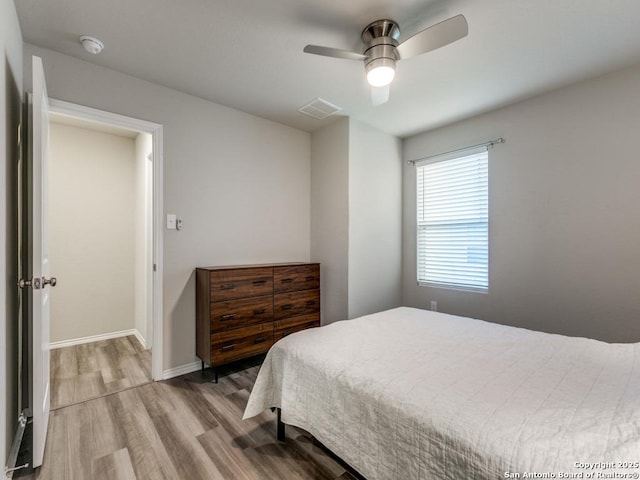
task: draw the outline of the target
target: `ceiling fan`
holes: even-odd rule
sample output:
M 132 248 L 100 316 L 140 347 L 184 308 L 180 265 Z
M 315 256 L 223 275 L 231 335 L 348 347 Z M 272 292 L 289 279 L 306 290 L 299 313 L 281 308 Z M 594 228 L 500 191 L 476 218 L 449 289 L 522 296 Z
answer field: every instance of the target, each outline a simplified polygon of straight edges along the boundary
M 447 45 L 464 37 L 468 34 L 468 25 L 464 16 L 460 14 L 424 29 L 401 43 L 397 43 L 400 33 L 399 25 L 392 20 L 384 19 L 375 21 L 366 26 L 361 34 L 361 38 L 366 46 L 362 54 L 346 50 L 314 45 L 308 45 L 304 47 L 303 52 L 313 54 L 351 60 L 363 60 L 368 82 L 372 87 L 372 104 L 376 106 L 386 102 L 389 96 L 389 86 L 395 75 L 395 67 L 396 61 L 419 55 Z

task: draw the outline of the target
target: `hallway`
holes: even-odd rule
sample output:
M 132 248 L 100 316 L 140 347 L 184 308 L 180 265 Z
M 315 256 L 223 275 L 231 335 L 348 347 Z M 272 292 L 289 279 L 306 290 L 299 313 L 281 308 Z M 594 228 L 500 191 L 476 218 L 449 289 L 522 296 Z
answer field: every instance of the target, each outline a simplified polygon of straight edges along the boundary
M 75 404 L 151 382 L 151 350 L 145 350 L 134 335 L 129 336 L 66 347 L 51 350 L 51 410 Z

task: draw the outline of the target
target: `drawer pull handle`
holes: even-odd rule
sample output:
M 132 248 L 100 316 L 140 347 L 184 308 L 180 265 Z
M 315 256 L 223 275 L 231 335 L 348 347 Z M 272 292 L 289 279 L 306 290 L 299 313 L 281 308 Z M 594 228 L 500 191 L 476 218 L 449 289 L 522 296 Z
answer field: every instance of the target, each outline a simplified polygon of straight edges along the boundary
M 234 289 L 235 287 L 235 285 L 231 283 L 229 284 L 222 284 L 220 288 L 222 290 L 227 290 Z
M 291 304 L 285 304 L 281 306 L 281 310 L 291 310 L 293 307 L 293 305 Z
M 315 281 L 316 279 L 316 277 L 312 276 L 307 276 L 306 279 L 306 281 Z
M 265 307 L 260 309 L 257 309 L 253 311 L 254 315 L 260 315 L 265 313 L 266 311 Z
M 309 300 L 311 301 L 307 301 L 306 304 L 308 306 L 312 306 L 316 304 L 317 303 L 313 300 Z
M 286 278 L 281 280 L 282 283 L 292 283 L 293 281 L 293 279 L 291 278 Z
M 225 321 L 230 320 L 236 317 L 236 314 L 224 314 L 226 315 L 222 315 L 220 318 L 221 321 Z
M 257 285 L 263 285 L 267 283 L 267 280 L 256 280 L 252 282 L 254 283 L 252 284 Z
M 256 337 L 253 342 L 255 344 L 257 344 L 262 343 L 266 341 L 266 337 L 262 336 L 258 337 Z
M 231 351 L 235 349 L 236 344 L 232 344 L 228 345 L 222 346 L 221 350 L 224 352 Z

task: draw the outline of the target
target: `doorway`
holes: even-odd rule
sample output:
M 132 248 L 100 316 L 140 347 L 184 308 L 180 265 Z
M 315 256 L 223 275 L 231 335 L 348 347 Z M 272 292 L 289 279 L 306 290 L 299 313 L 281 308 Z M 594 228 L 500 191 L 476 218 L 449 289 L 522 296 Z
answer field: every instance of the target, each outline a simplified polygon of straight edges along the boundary
M 161 220 L 162 190 L 162 126 L 148 122 L 52 99 L 50 105 L 53 146 L 56 128 L 68 135 L 79 129 L 85 131 L 89 139 L 94 135 L 115 138 L 115 145 L 131 145 L 131 157 L 118 163 L 132 176 L 122 181 L 132 188 L 124 188 L 114 171 L 120 167 L 110 168 L 109 173 L 94 169 L 91 178 L 78 177 L 80 168 L 75 171 L 68 164 L 66 173 L 76 177 L 66 179 L 69 185 L 84 183 L 80 198 L 66 198 L 67 204 L 80 211 L 58 214 L 59 228 L 68 228 L 67 245 L 62 242 L 61 251 L 66 251 L 64 270 L 75 265 L 75 272 L 85 276 L 80 281 L 88 284 L 87 292 L 109 291 L 113 295 L 123 295 L 122 287 L 131 287 L 124 295 L 126 305 L 117 306 L 108 300 L 100 306 L 88 295 L 80 295 L 81 286 L 67 293 L 75 304 L 77 317 L 66 318 L 65 331 L 56 338 L 55 297 L 53 303 L 51 334 L 52 381 L 57 373 L 67 377 L 66 391 L 60 391 L 56 400 L 52 386 L 52 409 L 124 389 L 148 381 L 162 379 L 162 238 Z M 81 234 L 82 228 L 92 221 L 92 213 L 98 204 L 109 209 L 111 203 L 98 195 L 100 189 L 104 192 L 114 190 L 113 203 L 120 203 L 119 212 L 127 212 L 118 218 L 117 205 L 108 212 L 111 220 L 98 222 L 92 236 Z M 112 261 L 120 266 L 107 265 L 100 269 L 96 252 L 114 250 L 112 243 L 122 241 L 129 234 L 123 257 Z M 73 379 L 74 371 L 56 372 L 56 368 L 64 367 L 70 360 L 75 360 L 78 374 L 85 373 L 81 386 Z M 95 162 L 105 148 L 100 148 L 86 157 Z M 51 181 L 60 180 L 60 175 L 56 175 L 56 165 L 52 164 Z M 64 272 L 59 271 L 59 288 L 65 283 Z M 116 320 L 112 326 L 96 326 L 109 321 L 110 316 Z M 83 252 L 82 242 L 93 247 L 93 251 Z M 138 368 L 147 359 L 146 373 Z M 84 165 L 83 169 L 91 173 L 91 165 Z M 56 257 L 52 254 L 52 266 L 56 268 Z M 97 244 L 101 236 L 104 243 L 102 248 Z M 53 189 L 66 187 L 53 183 Z M 114 232 L 120 232 L 120 236 L 108 237 Z M 74 227 L 75 220 L 85 224 Z M 52 228 L 57 224 L 52 216 Z
M 150 382 L 152 334 L 147 318 L 152 313 L 149 304 L 151 283 L 146 274 L 152 270 L 150 221 L 152 206 L 150 183 L 147 177 L 151 175 L 152 148 L 151 135 L 91 122 L 51 112 L 49 119 L 49 227 L 50 269 L 60 279 L 50 300 L 51 410 Z

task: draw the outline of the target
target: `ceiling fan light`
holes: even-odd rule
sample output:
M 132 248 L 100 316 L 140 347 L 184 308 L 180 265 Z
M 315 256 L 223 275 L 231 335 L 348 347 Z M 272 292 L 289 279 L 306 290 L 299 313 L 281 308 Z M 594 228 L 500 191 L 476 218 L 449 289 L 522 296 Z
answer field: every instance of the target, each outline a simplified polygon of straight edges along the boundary
M 372 61 L 366 65 L 367 79 L 368 82 L 371 86 L 378 87 L 389 85 L 392 81 L 395 75 L 395 60 L 388 58 L 380 58 Z

